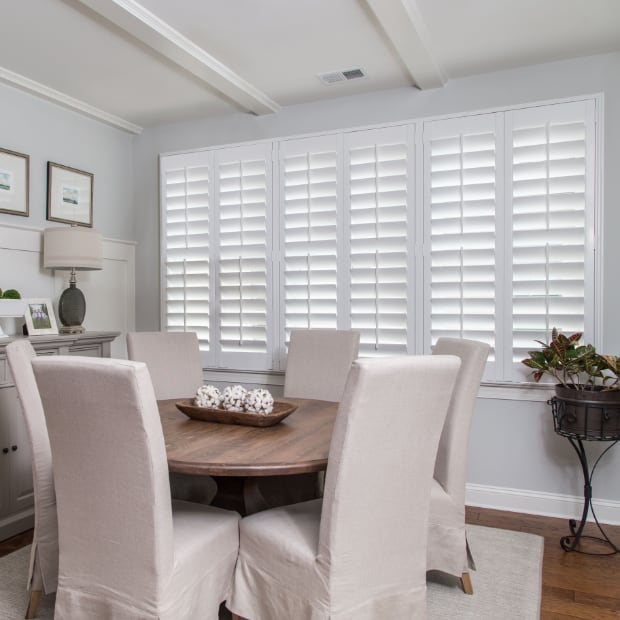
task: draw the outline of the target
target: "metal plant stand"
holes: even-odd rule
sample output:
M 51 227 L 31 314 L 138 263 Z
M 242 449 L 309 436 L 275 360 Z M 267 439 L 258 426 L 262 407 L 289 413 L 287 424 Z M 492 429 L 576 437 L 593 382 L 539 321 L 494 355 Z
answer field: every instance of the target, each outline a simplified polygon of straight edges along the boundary
M 584 502 L 582 514 L 579 523 L 574 519 L 568 520 L 571 534 L 561 538 L 560 545 L 566 551 L 573 551 L 590 555 L 612 555 L 620 552 L 619 548 L 610 540 L 597 519 L 592 502 L 592 481 L 595 470 L 602 457 L 620 440 L 620 407 L 616 404 L 602 402 L 581 398 L 572 400 L 554 397 L 547 402 L 552 406 L 555 432 L 567 438 L 578 455 L 584 479 Z M 607 441 L 612 442 L 598 457 L 590 470 L 584 441 Z M 581 550 L 578 546 L 582 538 L 599 541 L 607 547 L 608 551 L 595 552 Z M 590 510 L 601 536 L 582 535 Z

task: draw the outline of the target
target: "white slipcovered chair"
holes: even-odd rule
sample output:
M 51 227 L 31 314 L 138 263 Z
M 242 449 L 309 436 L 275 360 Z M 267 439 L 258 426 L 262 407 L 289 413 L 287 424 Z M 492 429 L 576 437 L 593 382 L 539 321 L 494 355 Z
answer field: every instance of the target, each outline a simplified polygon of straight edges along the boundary
M 129 359 L 146 363 L 150 373 L 157 400 L 188 398 L 195 395 L 197 388 L 203 384 L 202 369 L 198 339 L 195 332 L 128 332 L 126 338 Z
M 238 514 L 202 504 L 171 500 L 164 440 L 153 387 L 145 364 L 131 361 L 82 357 L 59 356 L 34 359 L 33 366 L 45 413 L 53 459 L 58 512 L 60 558 L 55 620 L 83 618 L 175 620 L 192 619 L 217 620 L 220 603 L 228 596 L 238 549 Z
M 359 360 L 352 366 L 334 426 L 323 498 L 264 511 L 242 519 L 240 526 L 240 551 L 235 572 L 233 592 L 227 605 L 234 615 L 255 620 L 375 620 L 379 618 L 424 618 L 426 605 L 426 541 L 431 483 L 439 437 L 460 363 L 459 358 L 448 356 L 402 356 Z
M 284 398 L 306 398 L 336 402 L 341 400 L 348 374 L 352 364 L 358 354 L 360 335 L 358 331 L 329 329 L 297 329 L 291 331 L 289 344 L 285 377 Z M 322 494 L 323 476 L 322 472 L 318 474 L 300 474 L 293 476 L 275 476 L 250 480 L 245 484 L 248 491 L 248 500 L 255 510 L 290 504 L 318 497 Z
M 464 593 L 473 594 L 469 568 L 474 569 L 475 565 L 467 544 L 465 521 L 465 498 L 466 466 L 470 429 L 478 393 L 489 350 L 487 343 L 464 339 L 439 338 L 433 348 L 433 355 L 455 355 L 461 359 L 461 366 L 439 443 L 432 488 L 429 527 L 427 569 L 440 571 L 460 578 Z
M 299 329 L 291 331 L 288 350 L 284 389 L 284 397 L 308 398 L 336 402 L 341 400 L 347 378 L 351 365 L 358 355 L 360 335 L 358 331 L 327 329 Z
M 30 595 L 25 617 L 30 619 L 35 616 L 42 592 L 49 594 L 56 591 L 58 579 L 58 532 L 57 513 L 51 452 L 44 413 L 31 363 L 36 354 L 28 339 L 19 339 L 9 343 L 6 348 L 7 361 L 14 381 L 24 417 L 32 455 L 32 463 L 35 521 L 28 580 Z
M 157 400 L 192 398 L 196 394 L 197 388 L 203 384 L 203 377 L 198 338 L 195 332 L 128 332 L 126 338 L 129 359 L 146 363 L 150 373 Z M 176 499 L 181 499 L 208 504 L 212 501 L 217 491 L 217 484 L 211 476 L 196 477 L 172 472 L 169 474 L 172 496 Z

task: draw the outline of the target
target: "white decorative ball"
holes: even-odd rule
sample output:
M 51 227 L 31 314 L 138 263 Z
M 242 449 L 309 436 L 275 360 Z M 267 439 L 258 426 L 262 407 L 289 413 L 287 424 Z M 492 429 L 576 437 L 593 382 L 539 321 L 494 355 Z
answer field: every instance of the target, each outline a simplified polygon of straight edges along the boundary
M 246 411 L 261 415 L 265 415 L 269 414 L 273 411 L 274 399 L 270 392 L 267 389 L 257 388 L 247 392 L 245 403 Z
M 242 385 L 235 385 L 233 386 L 227 386 L 223 393 L 223 407 L 230 411 L 239 412 L 243 412 L 245 408 L 245 402 L 247 391 Z
M 195 405 L 200 407 L 219 408 L 221 405 L 223 397 L 220 391 L 216 386 L 210 385 L 203 385 L 197 389 L 197 391 L 194 403 Z

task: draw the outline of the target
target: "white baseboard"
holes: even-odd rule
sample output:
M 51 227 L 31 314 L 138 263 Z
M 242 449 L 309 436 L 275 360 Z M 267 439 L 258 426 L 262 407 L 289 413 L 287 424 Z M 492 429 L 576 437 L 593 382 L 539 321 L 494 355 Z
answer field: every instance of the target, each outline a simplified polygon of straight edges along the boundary
M 569 519 L 572 518 L 579 519 L 582 513 L 583 505 L 583 497 L 572 496 L 550 493 L 472 484 L 466 484 L 466 505 L 516 512 Z M 593 499 L 592 502 L 599 522 L 607 524 L 620 525 L 620 501 L 597 499 Z M 593 521 L 591 513 L 587 516 L 589 521 Z

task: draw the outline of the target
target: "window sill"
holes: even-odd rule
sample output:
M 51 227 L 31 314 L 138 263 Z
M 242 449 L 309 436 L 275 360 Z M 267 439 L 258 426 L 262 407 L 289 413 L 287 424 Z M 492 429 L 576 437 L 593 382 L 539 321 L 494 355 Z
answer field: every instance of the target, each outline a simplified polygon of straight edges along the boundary
M 482 382 L 478 397 L 484 399 L 545 402 L 553 396 L 553 385 L 546 384 L 542 385 L 531 383 L 504 383 Z M 274 386 L 284 386 L 284 371 L 254 371 L 214 368 L 205 368 L 202 373 L 206 381 L 211 382 L 234 384 L 235 383 Z

